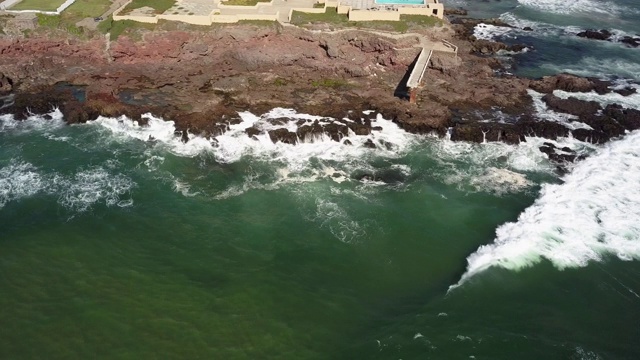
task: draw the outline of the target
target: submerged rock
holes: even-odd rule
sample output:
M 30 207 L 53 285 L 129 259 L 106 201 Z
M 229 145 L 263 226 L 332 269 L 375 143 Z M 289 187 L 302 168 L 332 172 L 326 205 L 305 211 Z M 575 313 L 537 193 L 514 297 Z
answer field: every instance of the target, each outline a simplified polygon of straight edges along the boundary
M 607 40 L 611 37 L 612 33 L 605 29 L 599 30 L 590 29 L 578 33 L 576 36 L 590 39 L 601 40 Z
M 633 47 L 634 48 L 640 46 L 640 36 L 625 36 L 616 40 L 611 32 L 605 29 L 598 30 L 590 29 L 578 33 L 576 36 L 584 38 L 603 41 L 616 42 L 622 43 L 629 47 Z
M 539 150 L 544 153 L 548 156 L 550 160 L 557 163 L 572 162 L 576 160 L 577 156 L 576 152 L 567 147 L 564 147 L 560 149 L 553 144 L 548 142 L 544 142 L 542 146 L 539 147 Z

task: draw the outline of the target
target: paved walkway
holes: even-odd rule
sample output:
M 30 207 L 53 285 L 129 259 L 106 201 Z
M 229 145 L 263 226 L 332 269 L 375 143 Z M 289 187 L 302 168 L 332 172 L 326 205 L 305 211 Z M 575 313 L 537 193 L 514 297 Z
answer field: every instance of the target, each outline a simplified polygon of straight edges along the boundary
M 431 58 L 433 52 L 434 51 L 426 48 L 423 48 L 416 62 L 408 80 L 407 81 L 407 88 L 416 88 L 420 86 L 427 68 L 428 68 L 430 58 Z
M 173 15 L 196 15 L 200 16 L 202 15 L 207 16 L 211 14 L 214 10 L 218 9 L 217 2 L 210 0 L 188 0 L 184 1 L 177 1 L 173 6 L 162 14 Z

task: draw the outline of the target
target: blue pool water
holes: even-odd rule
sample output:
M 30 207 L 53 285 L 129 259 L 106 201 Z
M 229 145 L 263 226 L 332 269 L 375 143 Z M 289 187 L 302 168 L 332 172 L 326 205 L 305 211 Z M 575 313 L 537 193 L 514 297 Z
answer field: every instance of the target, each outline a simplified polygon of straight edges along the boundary
M 424 3 L 424 0 L 376 0 L 377 5 L 378 4 L 392 4 L 411 5 L 419 5 Z

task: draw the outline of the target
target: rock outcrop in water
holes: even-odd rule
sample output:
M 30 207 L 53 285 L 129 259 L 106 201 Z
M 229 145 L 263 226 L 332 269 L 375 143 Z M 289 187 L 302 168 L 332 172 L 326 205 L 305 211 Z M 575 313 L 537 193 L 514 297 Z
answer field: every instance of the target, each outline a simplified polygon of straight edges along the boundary
M 640 46 L 640 35 L 632 36 L 627 35 L 620 37 L 616 38 L 613 33 L 605 29 L 597 30 L 589 29 L 578 33 L 576 36 L 589 39 L 596 40 L 614 42 L 618 42 L 624 44 L 629 47 L 635 48 Z

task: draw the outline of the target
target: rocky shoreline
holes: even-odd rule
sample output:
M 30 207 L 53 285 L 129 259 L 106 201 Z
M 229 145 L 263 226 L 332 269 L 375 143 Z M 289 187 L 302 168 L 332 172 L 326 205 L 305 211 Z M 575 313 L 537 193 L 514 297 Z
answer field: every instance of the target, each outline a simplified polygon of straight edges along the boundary
M 124 36 L 113 42 L 101 37 L 81 41 L 63 34 L 25 38 L 0 37 L 0 113 L 10 113 L 22 120 L 31 113 L 44 114 L 58 106 L 68 123 L 81 123 L 101 116 L 127 116 L 143 125 L 142 113 L 150 113 L 175 122 L 177 130 L 186 142 L 188 133 L 208 137 L 220 134 L 239 120 L 238 110 L 262 114 L 275 107 L 293 108 L 297 111 L 337 119 L 330 124 L 315 123 L 292 132 L 283 128 L 269 133 L 271 140 L 294 143 L 312 134 L 326 133 L 337 142 L 350 131 L 363 136 L 377 130 L 370 121 L 377 111 L 409 132 L 447 134 L 455 141 L 499 141 L 517 143 L 532 135 L 553 139 L 571 134 L 581 140 L 601 143 L 640 127 L 640 111 L 609 105 L 603 108 L 597 103 L 572 98 L 560 99 L 552 91 L 609 93 L 615 91 L 624 96 L 633 95 L 635 88 L 617 89 L 607 82 L 564 74 L 535 80 L 516 77 L 503 71 L 501 63 L 489 55 L 501 50 L 517 51 L 516 47 L 474 38 L 471 29 L 480 21 L 469 19 L 425 31 L 422 35 L 432 40 L 447 39 L 459 46 L 458 56 L 435 53 L 426 76 L 428 80 L 417 105 L 404 100 L 403 78 L 420 50 L 418 37 L 410 34 L 399 36 L 356 30 L 317 32 L 291 27 L 272 27 L 241 25 L 213 28 L 209 31 L 166 31 L 145 33 L 138 42 Z M 541 98 L 551 110 L 573 115 L 590 127 L 572 130 L 558 123 L 536 118 L 529 89 L 546 95 Z M 576 157 L 547 145 L 540 149 L 558 162 L 571 161 Z M 487 122 L 482 119 L 498 110 L 511 121 Z M 257 130 L 248 128 L 246 136 L 253 136 Z M 369 116 L 361 114 L 366 110 L 374 110 Z

